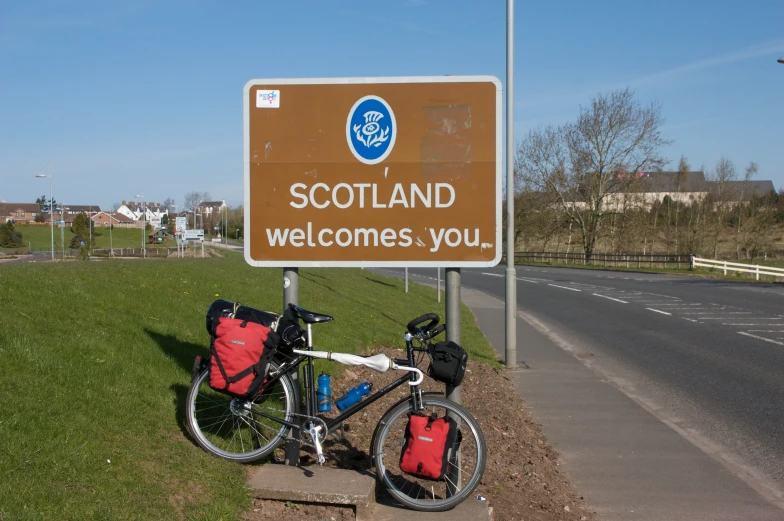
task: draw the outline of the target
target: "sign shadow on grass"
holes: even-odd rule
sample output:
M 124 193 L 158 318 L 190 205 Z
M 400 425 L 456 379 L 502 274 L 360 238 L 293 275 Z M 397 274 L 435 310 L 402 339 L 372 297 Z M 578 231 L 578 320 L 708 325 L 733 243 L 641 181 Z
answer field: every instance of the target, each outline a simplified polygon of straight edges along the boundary
M 300 273 L 300 278 L 304 279 L 317 285 L 324 287 L 331 293 L 336 294 L 360 305 L 364 308 L 372 310 L 379 315 L 384 317 L 393 323 L 401 326 L 405 326 L 405 324 L 400 322 L 377 308 L 371 306 L 366 302 L 357 299 L 328 285 L 309 278 L 310 272 L 307 277 Z

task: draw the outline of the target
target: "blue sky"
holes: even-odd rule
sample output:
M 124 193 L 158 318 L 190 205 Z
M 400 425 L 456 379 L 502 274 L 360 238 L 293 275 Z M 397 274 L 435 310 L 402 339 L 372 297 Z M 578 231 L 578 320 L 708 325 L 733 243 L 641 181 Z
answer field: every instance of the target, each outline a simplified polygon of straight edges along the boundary
M 242 201 L 242 88 L 249 79 L 271 77 L 376 76 L 466 74 L 492 74 L 505 81 L 505 1 L 421 0 L 304 0 L 208 2 L 139 1 L 31 2 L 0 1 L 0 201 L 27 202 L 48 191 L 47 183 L 32 177 L 48 162 L 45 172 L 54 174 L 55 197 L 68 204 L 98 204 L 106 206 L 141 192 L 151 202 L 171 197 L 181 204 L 186 191 L 205 191 L 234 205 Z M 731 158 L 741 171 L 751 159 L 760 163 L 759 179 L 772 179 L 777 188 L 784 186 L 784 67 L 775 60 L 784 56 L 784 3 L 780 0 L 643 2 L 614 0 L 516 2 L 515 80 L 515 139 L 538 125 L 570 121 L 595 93 L 630 86 L 642 102 L 660 101 L 666 121 L 664 135 L 675 142 L 665 151 L 674 168 L 683 153 L 695 168 L 711 168 L 722 155 Z

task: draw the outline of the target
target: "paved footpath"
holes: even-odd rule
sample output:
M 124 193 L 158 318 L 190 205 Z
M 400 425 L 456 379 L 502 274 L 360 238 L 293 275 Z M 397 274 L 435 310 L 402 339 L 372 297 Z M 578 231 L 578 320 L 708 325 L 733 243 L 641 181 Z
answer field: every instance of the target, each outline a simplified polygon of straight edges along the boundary
M 519 369 L 512 373 L 512 379 L 553 446 L 561 453 L 563 465 L 577 490 L 604 521 L 650 520 L 654 521 L 783 520 L 784 512 L 776 498 L 764 497 L 711 455 L 710 447 L 698 447 L 687 440 L 688 433 L 679 432 L 677 424 L 664 423 L 639 398 L 622 391 L 614 375 L 603 373 L 585 354 L 521 312 L 517 327 Z M 472 309 L 483 331 L 501 358 L 504 345 L 504 303 L 494 296 L 463 286 L 462 301 Z M 384 276 L 397 276 L 389 270 L 377 270 Z M 427 279 L 414 280 L 433 286 Z

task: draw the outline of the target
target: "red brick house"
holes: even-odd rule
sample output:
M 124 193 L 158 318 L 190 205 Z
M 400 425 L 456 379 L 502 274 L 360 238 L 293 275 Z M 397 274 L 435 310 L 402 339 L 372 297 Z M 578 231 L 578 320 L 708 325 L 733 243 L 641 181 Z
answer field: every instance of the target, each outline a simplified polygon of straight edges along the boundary
M 140 227 L 142 223 L 139 220 L 138 222 L 118 212 L 104 212 L 102 211 L 92 216 L 93 225 L 96 226 L 107 227 L 111 225 L 115 227 L 130 228 Z
M 17 223 L 27 223 L 34 222 L 37 215 L 41 213 L 40 206 L 36 203 L 16 203 L 0 202 L 0 222 L 4 223 L 10 221 Z

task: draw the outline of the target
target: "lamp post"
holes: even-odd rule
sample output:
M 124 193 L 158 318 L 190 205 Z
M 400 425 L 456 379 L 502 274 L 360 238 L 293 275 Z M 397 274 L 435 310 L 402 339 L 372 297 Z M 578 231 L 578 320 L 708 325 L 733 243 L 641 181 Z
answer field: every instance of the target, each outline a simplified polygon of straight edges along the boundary
M 50 203 L 49 208 L 51 228 L 51 260 L 54 261 L 54 240 L 53 221 L 54 219 L 53 214 L 54 208 L 53 210 L 52 187 L 52 175 L 47 175 L 42 173 L 35 176 L 37 178 L 49 178 L 50 182 Z
M 89 228 L 89 241 L 88 250 L 91 255 L 92 251 L 92 208 L 93 207 L 89 206 L 88 216 L 89 220 L 88 224 Z
M 143 258 L 146 258 L 146 247 L 145 243 L 146 227 L 146 204 L 145 206 L 142 201 L 142 212 L 140 216 L 140 221 L 142 216 L 144 216 L 144 220 L 142 224 L 142 248 Z M 136 193 L 135 198 L 142 200 L 141 199 L 145 196 Z
M 61 214 L 61 220 L 62 224 L 60 225 L 61 229 L 61 241 L 63 257 L 64 262 L 66 257 L 65 251 L 64 232 L 65 222 L 65 212 L 71 208 L 69 208 L 64 206 L 64 204 L 60 204 Z
M 784 64 L 784 57 L 777 59 L 777 63 Z

